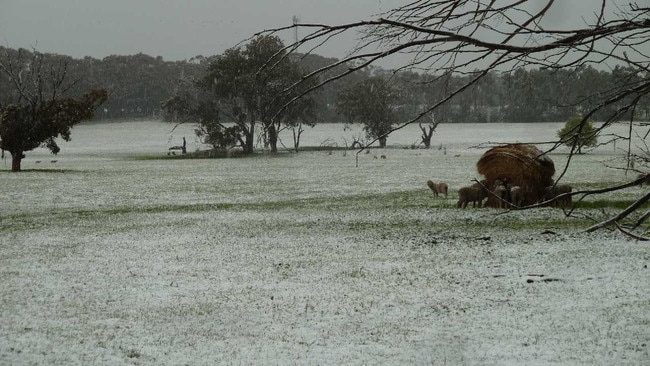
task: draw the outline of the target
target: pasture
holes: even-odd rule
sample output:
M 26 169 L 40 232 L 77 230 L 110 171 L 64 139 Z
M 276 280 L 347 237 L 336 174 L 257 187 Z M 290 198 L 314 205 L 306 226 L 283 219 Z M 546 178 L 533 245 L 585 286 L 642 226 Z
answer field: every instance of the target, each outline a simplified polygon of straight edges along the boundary
M 167 156 L 167 149 L 187 137 L 189 152 L 201 148 L 189 125 L 173 126 L 155 122 L 80 125 L 57 157 L 40 150 L 27 153 L 21 174 L 11 173 L 5 161 L 0 168 L 0 364 L 123 364 L 146 365 L 244 364 L 320 364 L 517 365 L 525 364 L 634 365 L 650 363 L 650 246 L 605 229 L 589 235 L 582 230 L 647 191 L 643 186 L 598 197 L 599 201 L 570 219 L 558 208 L 510 212 L 493 209 L 455 209 L 457 190 L 477 177 L 475 165 L 484 148 L 472 148 L 483 142 L 535 142 L 552 140 L 561 124 L 440 125 L 429 150 L 408 148 L 420 138 L 417 125 L 398 131 L 387 140 L 390 148 L 357 155 L 354 151 L 326 150 L 226 159 L 179 159 Z M 608 145 L 575 159 L 563 180 L 580 189 L 627 181 L 620 152 Z M 318 146 L 325 142 L 341 146 L 362 132 L 345 130 L 342 125 L 321 125 L 305 131 L 301 146 Z M 425 182 L 429 179 L 448 183 L 450 197 L 434 199 Z M 561 171 L 567 152 L 563 148 L 550 156 Z M 284 144 L 292 145 L 287 133 Z

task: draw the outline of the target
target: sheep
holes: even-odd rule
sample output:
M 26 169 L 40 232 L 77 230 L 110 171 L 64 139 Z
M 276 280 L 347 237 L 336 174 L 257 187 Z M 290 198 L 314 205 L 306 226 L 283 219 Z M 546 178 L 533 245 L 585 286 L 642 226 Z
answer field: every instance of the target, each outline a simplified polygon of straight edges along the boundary
M 487 191 L 484 187 L 477 183 L 476 183 L 471 186 L 465 187 L 460 188 L 458 192 L 459 198 L 457 205 L 458 208 L 466 208 L 468 203 L 471 202 L 473 203 L 473 207 L 481 207 L 483 199 L 487 198 Z
M 476 201 L 479 199 L 477 198 L 480 193 L 480 190 L 475 188 L 469 187 L 461 187 L 458 192 L 459 199 L 457 203 L 457 208 L 466 208 L 468 203 L 472 201 L 474 208 L 476 205 Z
M 567 194 L 566 196 L 557 201 L 559 206 L 567 206 L 571 204 L 572 202 L 572 197 L 570 194 L 572 191 L 572 186 L 568 184 L 563 184 L 556 186 L 556 196 L 561 196 L 559 195 Z
M 431 189 L 435 197 L 439 197 L 439 194 L 443 194 L 447 199 L 448 188 L 448 184 L 442 182 L 440 183 L 434 183 L 433 181 L 429 180 L 427 182 L 427 186 Z
M 507 199 L 508 199 L 508 189 L 506 185 L 501 181 L 499 180 L 495 180 L 493 187 L 493 192 L 497 197 L 497 202 L 498 208 L 502 208 L 505 207 Z
M 512 188 L 511 186 L 510 193 L 511 201 L 510 201 L 514 206 L 519 207 L 521 206 L 523 202 L 523 198 L 522 194 L 523 194 L 521 187 L 517 186 L 513 186 Z
M 558 184 L 560 185 L 550 186 L 546 187 L 546 192 L 543 198 L 544 201 L 548 201 L 554 199 L 558 196 L 565 194 L 568 195 L 556 200 L 553 204 L 553 206 L 566 206 L 570 205 L 572 201 L 572 197 L 570 194 L 572 191 L 572 186 L 568 184 Z
M 482 207 L 482 200 L 488 197 L 489 193 L 487 186 L 487 180 L 484 179 L 471 185 L 472 188 L 479 189 L 480 193 L 478 203 L 478 208 Z

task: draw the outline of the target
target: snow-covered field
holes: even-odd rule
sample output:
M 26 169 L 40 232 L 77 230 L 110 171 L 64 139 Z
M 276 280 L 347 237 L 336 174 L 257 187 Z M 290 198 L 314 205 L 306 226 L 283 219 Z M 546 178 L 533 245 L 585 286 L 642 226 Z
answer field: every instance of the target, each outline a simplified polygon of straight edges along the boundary
M 391 148 L 359 154 L 357 168 L 354 151 L 306 152 L 227 159 L 150 159 L 187 138 L 189 152 L 201 148 L 189 125 L 173 126 L 156 122 L 78 125 L 57 157 L 40 150 L 27 153 L 22 174 L 9 173 L 10 162 L 0 161 L 0 365 L 138 364 L 142 365 L 285 364 L 547 365 L 650 365 L 650 247 L 613 232 L 581 233 L 592 222 L 587 218 L 566 218 L 561 210 L 549 208 L 507 213 L 491 209 L 454 209 L 456 190 L 476 177 L 475 164 L 484 149 L 471 148 L 483 142 L 550 141 L 562 124 L 439 125 L 431 150 L 401 148 L 418 142 L 420 130 L 413 125 L 388 137 Z M 610 168 L 623 165 L 621 154 L 609 146 L 575 159 L 564 179 L 578 190 L 629 180 L 624 171 Z M 344 130 L 342 125 L 320 125 L 303 133 L 302 147 L 333 143 L 342 146 L 361 132 Z M 425 180 L 445 181 L 451 186 L 449 199 L 433 199 Z M 612 200 L 634 200 L 648 189 L 637 187 L 603 197 Z M 562 150 L 551 156 L 560 170 L 566 158 Z M 600 209 L 580 212 L 596 219 L 604 217 Z M 291 146 L 290 134 L 285 135 L 284 145 Z

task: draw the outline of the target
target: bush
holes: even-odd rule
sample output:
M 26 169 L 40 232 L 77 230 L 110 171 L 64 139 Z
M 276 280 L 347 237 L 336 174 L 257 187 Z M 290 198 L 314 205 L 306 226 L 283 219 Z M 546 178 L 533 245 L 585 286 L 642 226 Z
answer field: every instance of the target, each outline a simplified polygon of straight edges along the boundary
M 561 142 L 570 147 L 575 145 L 578 154 L 582 153 L 582 147 L 593 147 L 597 145 L 597 132 L 590 120 L 586 120 L 578 115 L 568 120 L 563 128 L 557 132 L 557 136 L 561 139 Z

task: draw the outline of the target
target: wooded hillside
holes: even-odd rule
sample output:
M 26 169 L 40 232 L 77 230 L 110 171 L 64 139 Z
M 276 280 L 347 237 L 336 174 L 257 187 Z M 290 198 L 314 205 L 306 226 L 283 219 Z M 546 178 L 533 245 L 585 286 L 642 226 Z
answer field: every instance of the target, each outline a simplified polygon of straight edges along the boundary
M 618 67 L 611 70 L 599 70 L 589 65 L 574 69 L 530 69 L 518 68 L 511 72 L 500 73 L 492 72 L 449 102 L 437 112 L 436 119 L 448 123 L 479 122 L 545 122 L 564 121 L 589 109 L 616 85 L 626 84 L 648 76 L 626 68 Z M 84 90 L 105 89 L 109 92 L 109 100 L 96 115 L 94 119 L 162 119 L 161 102 L 173 96 L 183 84 L 190 83 L 203 74 L 212 57 L 199 56 L 183 61 L 166 61 L 161 58 L 140 53 L 135 55 L 114 55 L 99 59 L 88 57 L 77 59 L 64 55 L 48 54 L 50 62 L 67 63 L 70 79 L 80 79 L 70 91 L 70 95 L 81 95 Z M 410 72 L 395 74 L 390 70 L 373 67 L 358 72 L 329 84 L 315 96 L 317 103 L 317 113 L 322 122 L 339 122 L 343 120 L 334 110 L 334 101 L 338 92 L 348 86 L 372 76 L 386 77 L 399 89 L 401 95 L 399 112 L 402 120 L 407 121 L 426 104 L 439 100 L 447 91 L 459 87 L 467 79 L 472 77 L 471 72 L 464 75 L 433 75 Z M 306 71 L 312 71 L 332 63 L 333 59 L 311 54 L 293 56 Z M 0 81 L 0 106 L 6 106 L 15 98 L 7 78 L 2 77 Z M 638 105 L 635 119 L 650 120 L 650 101 L 646 96 Z M 613 105 L 598 112 L 593 118 L 597 121 L 617 107 Z M 0 56 L 11 57 L 17 54 L 17 50 L 0 47 Z

